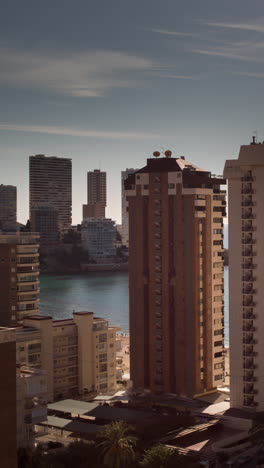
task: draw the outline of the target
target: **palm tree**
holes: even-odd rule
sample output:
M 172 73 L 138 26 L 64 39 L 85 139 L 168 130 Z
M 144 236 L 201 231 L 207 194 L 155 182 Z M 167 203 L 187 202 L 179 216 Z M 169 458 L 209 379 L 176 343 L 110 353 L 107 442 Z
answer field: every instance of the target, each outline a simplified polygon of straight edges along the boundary
M 134 447 L 136 443 L 137 439 L 135 436 L 131 435 L 133 428 L 125 423 L 121 421 L 122 422 L 112 422 L 111 424 L 104 426 L 98 435 L 101 439 L 102 437 L 103 441 L 97 445 L 101 450 L 101 455 L 104 463 L 110 468 L 121 468 L 126 467 L 133 463 L 135 459 Z

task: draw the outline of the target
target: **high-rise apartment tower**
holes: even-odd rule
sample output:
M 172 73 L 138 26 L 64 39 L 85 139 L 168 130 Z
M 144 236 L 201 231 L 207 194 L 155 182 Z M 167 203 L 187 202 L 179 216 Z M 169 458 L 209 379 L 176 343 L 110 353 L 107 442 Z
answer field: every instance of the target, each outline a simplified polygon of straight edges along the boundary
M 166 151 L 166 157 L 148 159 L 146 166 L 129 176 L 125 183 L 129 214 L 129 246 L 130 250 L 129 265 L 131 367 L 132 387 L 149 389 L 153 392 L 164 393 L 170 392 L 191 397 L 213 391 L 222 383 L 223 373 L 223 218 L 225 214 L 225 191 L 220 190 L 225 181 L 212 175 L 188 162 L 183 158 L 171 158 L 171 151 Z
M 131 174 L 136 173 L 134 172 L 138 170 L 136 169 L 131 168 L 130 169 L 126 169 L 126 170 L 121 172 L 121 201 L 122 221 L 122 243 L 127 246 L 128 246 L 129 240 L 129 234 L 128 219 L 127 204 L 125 192 L 124 182 L 128 177 Z
M 229 294 L 230 346 L 230 402 L 232 407 L 241 407 L 263 411 L 264 407 L 264 317 L 263 313 L 264 301 L 264 290 L 263 286 L 264 268 L 264 144 L 256 144 L 253 138 L 252 145 L 241 145 L 238 160 L 226 160 L 224 175 L 228 179 L 229 243 Z
M 39 313 L 39 308 L 38 304 L 39 300 L 39 235 L 32 233 L 10 233 L 10 234 L 0 234 L 0 325 L 5 327 L 14 326 L 22 322 L 22 319 L 26 316 Z
M 87 174 L 87 205 L 83 205 L 83 219 L 90 218 L 105 218 L 105 212 L 107 196 L 106 191 L 106 172 L 102 172 L 98 168 L 93 171 L 89 171 Z
M 17 190 L 15 186 L 5 185 L 0 185 L 0 230 L 16 230 L 17 214 Z
M 0 454 L 1 464 L 1 468 L 17 468 L 17 460 L 16 453 L 17 445 L 16 441 L 17 437 L 16 416 L 16 335 L 14 329 L 0 327 L 0 356 L 1 374 L 0 397 L 0 408 L 3 421 L 1 431 L 0 446 L 1 456 Z
M 45 205 L 45 206 L 49 205 L 58 211 L 58 223 L 60 231 L 66 230 L 71 227 L 72 203 L 72 164 L 71 159 L 55 157 L 47 157 L 43 155 L 37 155 L 35 156 L 30 156 L 29 161 L 30 168 L 29 181 L 30 213 L 30 220 L 32 220 L 32 211 L 35 206 Z

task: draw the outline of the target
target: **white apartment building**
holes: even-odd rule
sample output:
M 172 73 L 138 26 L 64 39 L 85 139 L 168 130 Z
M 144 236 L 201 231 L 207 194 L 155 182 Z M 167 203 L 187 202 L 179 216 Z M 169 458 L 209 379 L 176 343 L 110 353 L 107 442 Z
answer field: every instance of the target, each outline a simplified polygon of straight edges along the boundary
M 120 328 L 109 326 L 108 321 L 102 318 L 94 317 L 93 312 L 75 312 L 72 319 L 54 320 L 50 317 L 37 315 L 24 320 L 24 325 L 16 329 L 16 347 L 17 362 L 22 365 L 26 365 L 47 371 L 47 395 L 48 401 L 70 397 L 86 395 L 91 392 L 102 393 L 113 392 L 116 388 L 116 333 Z
M 231 407 L 240 407 L 264 411 L 264 317 L 263 313 L 264 301 L 264 290 L 263 286 L 264 270 L 264 144 L 256 144 L 253 137 L 253 142 L 249 145 L 241 145 L 238 160 L 227 160 L 225 164 L 224 175 L 228 180 L 229 228 L 229 304 L 230 326 L 230 363 Z
M 125 192 L 124 182 L 129 175 L 132 174 L 138 170 L 138 169 L 129 168 L 124 171 L 121 172 L 121 200 L 122 222 L 122 244 L 127 246 L 128 248 L 129 238 L 129 224 L 127 208 L 127 204 Z
M 111 258 L 116 255 L 116 229 L 115 222 L 111 219 L 106 218 L 102 219 L 98 218 L 88 218 L 83 221 L 81 227 L 81 232 L 82 244 L 83 248 L 89 252 L 90 257 L 98 263 L 106 263 L 108 258 L 111 262 Z

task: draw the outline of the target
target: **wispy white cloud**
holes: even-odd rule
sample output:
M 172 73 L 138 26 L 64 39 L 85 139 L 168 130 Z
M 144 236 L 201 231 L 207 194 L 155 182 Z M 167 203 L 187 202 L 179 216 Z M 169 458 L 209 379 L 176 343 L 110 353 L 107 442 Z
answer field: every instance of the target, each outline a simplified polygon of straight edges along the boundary
M 161 34 L 165 35 L 183 37 L 197 37 L 198 35 L 198 34 L 186 32 L 174 31 L 167 30 L 161 29 L 151 28 L 149 28 L 146 30 Z
M 9 85 L 38 89 L 44 89 L 77 97 L 102 97 L 114 88 L 135 87 L 140 85 L 141 72 L 144 72 L 153 68 L 154 64 L 150 60 L 143 57 L 115 51 L 91 51 L 79 53 L 37 53 L 29 51 L 18 51 L 2 48 L 0 48 L 0 65 L 1 69 L 0 84 Z
M 258 21 L 238 23 L 234 22 L 225 22 L 209 21 L 205 21 L 201 20 L 200 23 L 207 26 L 223 28 L 235 29 L 252 31 L 264 33 L 264 19 L 262 18 L 261 18 L 257 20 Z
M 160 135 L 156 134 L 139 132 L 128 132 L 106 131 L 92 130 L 80 129 L 64 127 L 55 126 L 35 125 L 31 125 L 9 124 L 0 123 L 0 131 L 16 131 L 21 132 L 40 133 L 58 135 L 72 136 L 77 137 L 86 137 L 104 139 L 121 139 L 140 140 L 150 138 L 160 138 Z
M 239 54 L 241 53 L 236 53 L 236 51 L 232 51 L 232 47 L 230 46 L 231 47 L 225 49 L 223 48 L 222 50 L 218 48 L 212 49 L 193 49 L 192 52 L 203 55 L 207 55 L 212 56 L 221 57 L 234 60 L 238 60 L 252 62 L 263 62 L 264 58 L 257 57 L 245 55 Z
M 161 78 L 173 79 L 180 80 L 191 80 L 198 79 L 198 77 L 190 75 L 182 75 L 170 73 L 160 73 L 158 74 L 154 74 L 154 76 L 157 76 Z
M 262 79 L 264 78 L 264 72 L 247 72 L 239 71 L 241 72 L 237 71 L 239 72 L 234 72 L 234 74 L 255 78 Z

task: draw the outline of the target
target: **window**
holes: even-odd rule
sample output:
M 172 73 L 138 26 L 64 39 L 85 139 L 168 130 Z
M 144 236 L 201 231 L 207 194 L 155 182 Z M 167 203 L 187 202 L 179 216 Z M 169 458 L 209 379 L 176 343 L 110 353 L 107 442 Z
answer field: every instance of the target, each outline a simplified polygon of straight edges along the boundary
M 214 369 L 218 369 L 223 368 L 223 363 L 216 363 L 218 364 L 214 364 Z
M 214 377 L 214 380 L 222 380 L 223 379 L 223 375 L 221 374 L 217 375 Z
M 214 346 L 222 346 L 223 345 L 223 341 L 222 340 L 220 341 L 216 341 L 214 342 Z
M 99 335 L 99 342 L 102 342 L 100 343 L 105 342 L 107 341 L 107 334 L 105 333 L 103 333 Z

